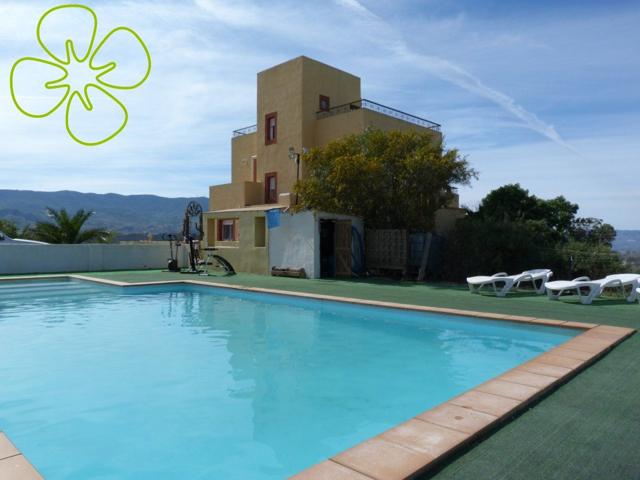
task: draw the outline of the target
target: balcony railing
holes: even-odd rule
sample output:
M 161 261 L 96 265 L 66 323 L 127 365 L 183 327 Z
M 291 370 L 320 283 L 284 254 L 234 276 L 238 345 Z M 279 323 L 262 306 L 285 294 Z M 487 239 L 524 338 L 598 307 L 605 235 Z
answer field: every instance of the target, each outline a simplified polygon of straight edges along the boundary
M 255 133 L 257 130 L 257 125 L 253 125 L 246 127 L 236 130 L 234 130 L 232 136 L 236 137 L 248 134 Z
M 325 118 L 359 109 L 367 109 L 418 125 L 436 131 L 440 131 L 441 125 L 423 118 L 389 107 L 380 104 L 366 99 L 359 99 L 359 100 L 334 107 L 328 110 L 321 110 L 316 113 L 317 119 Z

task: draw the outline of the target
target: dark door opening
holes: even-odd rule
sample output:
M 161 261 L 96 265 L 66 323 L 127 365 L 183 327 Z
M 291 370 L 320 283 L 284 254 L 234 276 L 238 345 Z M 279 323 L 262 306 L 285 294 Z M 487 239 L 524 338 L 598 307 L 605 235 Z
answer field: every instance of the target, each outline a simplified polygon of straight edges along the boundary
M 352 274 L 352 255 L 351 220 L 324 220 L 320 219 L 320 276 L 324 278 L 341 277 L 350 277 Z
M 323 278 L 330 278 L 335 277 L 336 273 L 335 240 L 335 222 L 328 220 L 320 220 L 320 276 Z

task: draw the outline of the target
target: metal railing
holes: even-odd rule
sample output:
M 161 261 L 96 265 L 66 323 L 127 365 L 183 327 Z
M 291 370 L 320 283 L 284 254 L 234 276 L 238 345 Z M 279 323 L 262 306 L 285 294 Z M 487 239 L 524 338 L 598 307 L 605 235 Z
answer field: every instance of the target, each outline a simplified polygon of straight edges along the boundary
M 441 125 L 431 121 L 375 102 L 365 99 L 360 99 L 355 101 L 334 107 L 327 110 L 323 110 L 316 112 L 317 119 L 325 118 L 359 109 L 368 109 L 380 113 L 436 131 L 440 131 Z
M 236 130 L 234 130 L 232 136 L 236 137 L 248 134 L 255 133 L 257 130 L 257 124 L 253 125 Z

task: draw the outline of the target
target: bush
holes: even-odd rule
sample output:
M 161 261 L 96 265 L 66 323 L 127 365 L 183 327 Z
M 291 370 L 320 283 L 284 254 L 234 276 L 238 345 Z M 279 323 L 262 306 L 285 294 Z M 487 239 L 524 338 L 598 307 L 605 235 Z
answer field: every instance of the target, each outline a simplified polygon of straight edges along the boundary
M 515 273 L 534 268 L 549 268 L 553 270 L 555 278 L 572 278 L 585 275 L 594 278 L 600 278 L 609 274 L 625 271 L 625 265 L 620 256 L 610 248 L 615 236 L 615 229 L 599 219 L 575 217 L 579 207 L 562 197 L 547 200 L 536 198 L 518 184 L 502 186 L 491 192 L 483 199 L 477 212 L 470 212 L 467 217 L 459 221 L 450 236 L 444 253 L 443 276 L 446 280 L 463 281 L 468 276 L 501 272 Z

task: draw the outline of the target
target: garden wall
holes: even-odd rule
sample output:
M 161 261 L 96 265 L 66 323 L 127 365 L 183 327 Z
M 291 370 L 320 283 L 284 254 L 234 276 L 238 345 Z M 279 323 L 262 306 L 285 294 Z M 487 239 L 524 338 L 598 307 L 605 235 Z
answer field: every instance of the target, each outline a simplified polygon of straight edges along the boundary
M 79 272 L 140 269 L 155 269 L 166 268 L 169 255 L 169 249 L 167 244 L 141 244 L 137 245 L 101 244 L 51 245 L 22 245 L 9 244 L 0 246 L 0 274 L 54 273 L 63 272 Z M 182 247 L 179 257 L 179 264 L 182 268 L 187 265 L 186 256 L 186 248 Z

